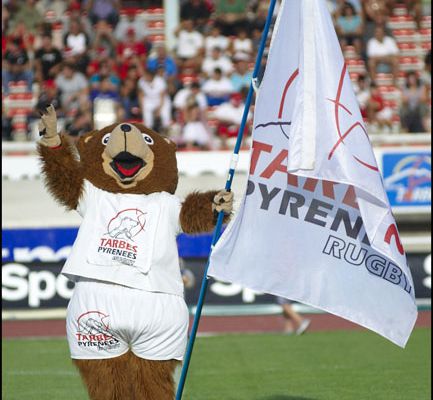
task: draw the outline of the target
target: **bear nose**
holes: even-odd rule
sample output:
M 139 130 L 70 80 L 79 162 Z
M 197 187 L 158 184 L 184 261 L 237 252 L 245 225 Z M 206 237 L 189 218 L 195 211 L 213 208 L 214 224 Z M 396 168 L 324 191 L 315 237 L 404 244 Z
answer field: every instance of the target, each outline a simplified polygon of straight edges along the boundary
M 126 133 L 131 131 L 132 129 L 130 125 L 126 124 L 122 124 L 120 127 L 121 130 Z

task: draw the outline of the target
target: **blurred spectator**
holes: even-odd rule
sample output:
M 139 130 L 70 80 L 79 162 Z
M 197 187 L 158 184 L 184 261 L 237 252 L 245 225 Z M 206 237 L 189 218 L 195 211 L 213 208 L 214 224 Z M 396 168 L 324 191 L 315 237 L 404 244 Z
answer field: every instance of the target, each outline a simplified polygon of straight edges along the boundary
M 89 18 L 83 18 L 81 10 L 81 4 L 76 0 L 72 0 L 69 5 L 68 9 L 69 13 L 69 16 L 65 15 L 61 16 L 62 26 L 62 30 L 64 35 L 70 31 L 70 22 L 74 20 L 79 20 L 82 28 L 88 37 L 91 42 L 94 36 L 94 31 L 91 23 Z
M 426 85 L 428 90 L 431 90 L 431 51 L 430 49 L 426 55 L 425 54 L 424 61 L 424 67 L 422 71 L 421 70 L 420 78 L 423 84 Z
M 240 126 L 242 121 L 245 105 L 243 100 L 244 94 L 238 93 L 233 93 L 230 98 L 230 101 L 222 104 L 217 107 L 214 112 L 214 116 L 219 122 L 217 129 L 218 136 L 222 139 L 223 148 L 227 150 L 227 139 L 230 138 L 237 137 Z M 249 122 L 251 119 L 251 113 L 248 114 L 246 130 L 248 131 L 249 127 Z
M 111 82 L 109 76 L 102 77 L 98 87 L 91 89 L 90 94 L 90 99 L 93 105 L 99 100 L 109 100 L 113 101 L 116 105 L 116 113 L 119 112 L 120 100 L 119 92 L 116 89 Z
M 208 20 L 211 14 L 208 4 L 203 0 L 187 0 L 182 4 L 180 14 L 181 20 L 191 19 L 193 21 L 194 25 L 198 30 L 202 31 Z
M 134 9 L 126 9 L 126 18 L 120 20 L 116 27 L 114 34 L 115 38 L 119 41 L 122 41 L 127 35 L 128 30 L 133 29 L 135 33 L 136 41 L 142 41 L 146 37 L 148 33 L 146 23 L 144 19 L 138 17 Z
M 245 26 L 247 23 L 248 0 L 217 0 L 216 5 L 215 15 L 217 24 L 220 28 L 222 33 L 227 36 L 235 35 L 238 28 Z
M 226 56 L 219 47 L 215 46 L 211 51 L 211 55 L 206 57 L 202 65 L 202 70 L 207 77 L 211 76 L 215 68 L 219 68 L 225 76 L 229 76 L 233 70 L 233 64 L 229 57 Z
M 412 16 L 413 17 L 418 29 L 422 28 L 421 27 L 422 11 L 422 1 L 420 0 L 388 0 L 389 2 L 389 8 L 392 9 L 399 6 L 403 6 L 408 10 L 408 14 Z M 429 1 L 431 8 L 431 0 L 430 3 Z
M 74 65 L 66 62 L 64 62 L 62 66 L 61 71 L 56 77 L 55 81 L 61 93 L 61 102 L 62 106 L 68 115 L 76 113 L 78 109 L 82 109 L 88 107 L 88 82 L 85 76 L 81 73 L 76 71 Z
M 89 132 L 93 129 L 92 118 L 92 114 L 88 111 L 83 111 L 79 110 L 72 120 L 66 123 L 65 128 L 66 133 L 71 137 L 74 142 L 77 142 L 80 137 L 85 134 Z
M 199 105 L 192 99 L 192 101 L 188 101 L 184 111 L 185 124 L 182 131 L 182 142 L 186 145 L 186 149 L 191 150 L 191 149 L 206 150 L 210 149 L 211 140 L 211 136 L 209 128 L 205 120 L 204 114 Z
M 86 53 L 90 43 L 88 35 L 84 31 L 82 27 L 81 23 L 79 19 L 74 18 L 70 20 L 70 25 L 69 30 L 63 37 L 63 43 L 65 47 L 69 48 L 73 55 L 77 55 L 80 56 Z
M 43 17 L 35 6 L 37 0 L 26 0 L 19 3 L 18 8 L 15 12 L 11 13 L 10 18 L 10 29 L 13 29 L 17 24 L 21 22 L 29 32 L 34 32 L 39 24 L 43 22 Z
M 367 104 L 367 109 L 368 119 L 373 131 L 378 127 L 382 132 L 386 130 L 390 131 L 392 124 L 392 118 L 393 112 L 391 108 L 385 105 L 385 102 L 375 82 L 371 82 L 370 87 L 370 97 Z
M 233 39 L 232 46 L 232 52 L 233 54 L 240 53 L 245 53 L 249 55 L 252 55 L 253 51 L 253 42 L 248 36 L 247 30 L 244 28 L 240 28 L 239 27 L 237 36 Z
M 187 85 L 182 89 L 178 91 L 173 101 L 173 106 L 178 110 L 182 111 L 187 103 L 193 102 L 197 104 L 201 110 L 205 110 L 207 107 L 207 101 L 206 96 L 201 90 L 199 82 L 192 82 L 191 84 Z
M 368 103 L 370 96 L 370 92 L 366 77 L 364 75 L 360 75 L 357 80 L 357 83 L 354 88 L 355 90 L 356 97 L 360 107 L 361 114 L 364 119 L 368 117 L 368 113 L 367 109 Z
M 235 66 L 235 70 L 230 79 L 233 86 L 234 92 L 240 92 L 244 87 L 249 88 L 251 83 L 253 73 L 249 69 L 249 56 L 244 53 L 238 53 L 234 55 Z
M 376 26 L 374 37 L 368 41 L 367 46 L 368 67 L 371 79 L 375 80 L 379 67 L 381 72 L 383 72 L 383 66 L 385 65 L 390 68 L 393 75 L 394 82 L 395 84 L 397 78 L 399 69 L 398 60 L 399 49 L 398 48 L 395 39 L 389 36 L 385 36 L 385 31 L 383 26 Z
M 9 85 L 13 82 L 23 81 L 26 83 L 28 92 L 32 92 L 33 76 L 33 72 L 29 63 L 29 58 L 26 51 L 20 47 L 22 41 L 18 38 L 15 38 L 8 42 L 6 51 L 3 58 L 4 62 L 4 67 L 2 70 L 2 87 L 5 95 L 9 93 Z
M 116 51 L 120 61 L 125 61 L 129 59 L 133 56 L 137 57 L 141 64 L 146 63 L 147 49 L 143 42 L 137 40 L 136 34 L 134 28 L 130 27 L 127 31 L 124 40 L 118 43 Z
M 53 44 L 51 33 L 43 33 L 42 39 L 41 48 L 36 51 L 34 59 L 35 73 L 35 77 L 37 81 L 41 82 L 50 79 L 54 79 L 60 70 L 61 64 L 63 60 L 63 56 L 59 49 L 55 48 Z
M 348 45 L 354 46 L 356 51 L 358 55 L 362 55 L 362 39 L 363 25 L 362 21 L 361 16 L 356 14 L 355 9 L 350 3 L 344 3 L 342 9 L 337 13 L 336 24 L 336 31 L 339 37 L 341 46 L 343 48 Z
M 168 128 L 171 121 L 171 101 L 168 95 L 167 89 L 167 85 L 164 79 L 156 75 L 156 73 L 148 69 L 144 71 L 143 77 L 138 81 L 139 93 L 139 99 L 143 115 L 143 120 L 146 126 L 159 132 Z
M 164 74 L 167 78 L 171 78 L 177 76 L 177 66 L 175 61 L 173 57 L 168 54 L 164 45 L 160 45 L 156 47 L 155 51 L 148 59 L 147 64 L 147 68 L 155 72 L 158 68 L 162 68 L 164 70 Z
M 207 100 L 209 106 L 216 106 L 228 101 L 231 95 L 234 91 L 233 86 L 229 78 L 223 76 L 222 69 L 216 68 L 213 73 L 212 77 L 205 81 L 202 87 L 203 92 L 206 94 Z
M 36 31 L 35 32 L 34 37 L 32 40 L 32 45 L 33 51 L 35 51 L 41 48 L 42 46 L 43 39 L 45 35 L 50 35 L 52 38 L 52 24 L 48 22 L 43 22 L 36 27 Z M 53 46 L 57 48 L 57 46 L 56 46 L 53 41 Z
M 402 127 L 406 132 L 413 133 L 426 132 L 427 130 L 424 124 L 425 117 L 429 111 L 428 106 L 428 95 L 426 86 L 422 84 L 421 80 L 418 77 L 416 72 L 412 71 L 406 75 L 406 84 L 402 92 L 402 102 L 400 112 Z
M 362 14 L 364 25 L 364 42 L 368 42 L 374 35 L 374 33 L 376 26 L 383 26 L 387 23 L 390 12 L 388 0 L 364 0 L 361 2 L 362 8 Z
M 100 63 L 99 68 L 97 73 L 92 75 L 89 81 L 92 90 L 94 89 L 98 89 L 103 79 L 108 78 L 110 84 L 113 91 L 118 91 L 120 84 L 120 80 L 115 73 L 113 73 L 111 69 L 108 60 Z
M 10 13 L 4 3 L 2 3 L 2 13 L 1 11 L 2 17 L 2 37 L 5 35 L 9 28 Z
M 192 68 L 199 70 L 201 65 L 204 47 L 204 37 L 200 32 L 194 29 L 193 21 L 190 19 L 183 21 L 183 23 L 176 32 L 177 38 L 177 51 L 176 49 L 177 60 L 179 68 Z
M 33 113 L 35 118 L 39 119 L 40 117 L 39 111 L 45 110 L 51 103 L 55 107 L 57 115 L 61 118 L 64 114 L 63 108 L 61 103 L 60 94 L 57 86 L 54 80 L 50 79 L 43 83 L 42 90 L 38 99 L 37 103 L 35 107 L 35 112 Z
M 88 0 L 84 2 L 85 8 L 93 25 L 96 25 L 98 30 L 98 25 L 102 26 L 106 24 L 100 25 L 102 23 L 106 23 L 111 26 L 111 30 L 116 26 L 119 20 L 120 0 Z
M 20 47 L 26 50 L 28 56 L 31 60 L 33 53 L 33 47 L 35 38 L 35 34 L 40 24 L 36 25 L 35 31 L 30 32 L 26 26 L 23 21 L 19 21 L 9 30 L 7 38 L 9 40 L 15 38 L 20 38 Z
M 209 34 L 205 37 L 205 44 L 206 56 L 210 55 L 214 47 L 218 47 L 223 51 L 229 50 L 228 49 L 230 44 L 230 41 L 228 37 L 222 35 L 219 27 L 214 25 L 213 25 L 211 29 Z
M 123 115 L 121 119 L 129 120 L 133 120 L 142 121 L 142 112 L 140 108 L 138 94 L 137 81 L 133 79 L 127 78 L 123 80 L 120 89 L 120 101 L 122 108 Z

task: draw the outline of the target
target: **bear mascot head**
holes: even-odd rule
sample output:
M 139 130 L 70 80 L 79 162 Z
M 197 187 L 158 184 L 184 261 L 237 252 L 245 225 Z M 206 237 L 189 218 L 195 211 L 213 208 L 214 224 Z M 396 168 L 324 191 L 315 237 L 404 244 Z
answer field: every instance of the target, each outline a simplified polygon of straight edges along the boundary
M 82 136 L 74 146 L 66 136 L 57 134 L 57 121 L 55 109 L 51 105 L 42 114 L 39 128 L 41 136 L 38 146 L 46 186 L 56 200 L 70 210 L 76 210 L 83 218 L 70 255 L 61 272 L 76 284 L 67 312 L 67 335 L 71 356 L 80 373 L 92 400 L 138 399 L 159 400 L 173 399 L 175 394 L 174 372 L 182 360 L 185 352 L 189 317 L 184 298 L 184 291 L 175 237 L 181 232 L 196 233 L 213 230 L 218 212 L 224 212 L 226 220 L 230 217 L 233 201 L 233 194 L 225 191 L 193 192 L 182 201 L 175 195 L 178 179 L 175 143 L 138 123 L 118 123 Z

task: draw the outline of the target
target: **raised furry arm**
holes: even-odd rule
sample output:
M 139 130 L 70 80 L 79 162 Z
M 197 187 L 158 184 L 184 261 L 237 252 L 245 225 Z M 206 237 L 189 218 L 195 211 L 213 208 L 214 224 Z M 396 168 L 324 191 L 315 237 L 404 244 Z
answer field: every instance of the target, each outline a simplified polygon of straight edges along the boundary
M 71 210 L 76 210 L 83 186 L 83 176 L 79 161 L 75 158 L 73 146 L 65 136 L 61 134 L 61 145 L 57 147 L 52 148 L 39 144 L 37 148 L 42 162 L 42 174 L 44 175 L 46 185 L 49 191 L 58 202 Z

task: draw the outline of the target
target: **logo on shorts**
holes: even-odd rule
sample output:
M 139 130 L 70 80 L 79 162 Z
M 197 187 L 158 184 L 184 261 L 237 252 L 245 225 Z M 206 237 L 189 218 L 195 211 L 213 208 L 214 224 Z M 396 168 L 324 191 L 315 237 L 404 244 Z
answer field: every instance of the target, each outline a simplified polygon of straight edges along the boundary
M 114 349 L 120 346 L 119 340 L 114 336 L 110 330 L 108 318 L 109 316 L 99 311 L 89 311 L 80 315 L 77 320 L 78 329 L 76 335 L 79 347 L 95 347 L 99 350 L 107 350 Z

